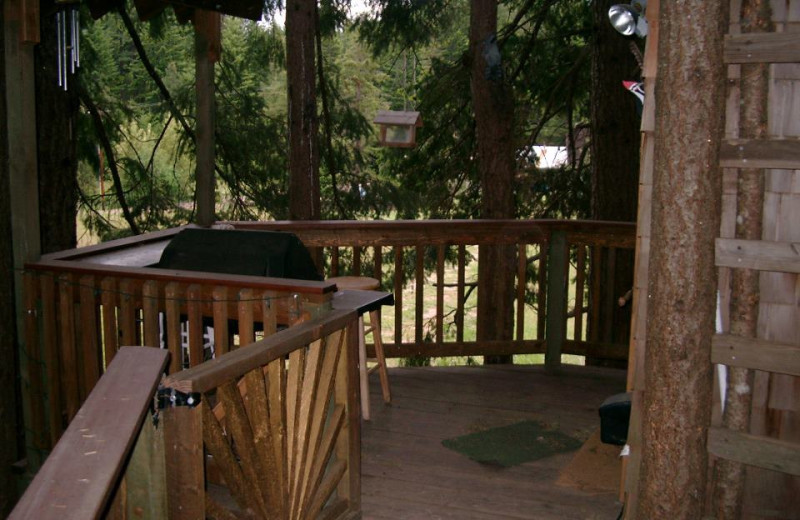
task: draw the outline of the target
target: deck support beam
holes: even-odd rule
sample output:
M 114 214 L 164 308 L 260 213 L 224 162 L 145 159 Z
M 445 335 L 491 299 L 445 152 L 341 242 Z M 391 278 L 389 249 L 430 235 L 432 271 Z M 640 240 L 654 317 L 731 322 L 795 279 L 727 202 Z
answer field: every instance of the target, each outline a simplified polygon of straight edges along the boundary
M 0 91 L 5 97 L 5 109 L 1 123 L 6 129 L 2 136 L 7 152 L 3 182 L 8 183 L 3 189 L 12 194 L 4 211 L 9 211 L 10 227 L 2 230 L 6 237 L 13 267 L 13 291 L 16 326 L 17 331 L 24 331 L 25 319 L 22 290 L 22 268 L 26 262 L 38 260 L 40 253 L 40 235 L 37 168 L 37 146 L 35 114 L 34 61 L 34 47 L 38 34 L 38 19 L 35 12 L 26 11 L 27 4 L 19 0 L 8 0 L 2 4 L 3 43 L 2 47 L 4 65 L 0 70 L 3 75 Z M 15 432 L 17 426 L 12 418 L 16 415 L 15 388 L 17 377 L 27 380 L 25 346 L 16 339 L 16 334 L 4 332 L 3 355 L 5 359 L 14 359 L 13 348 L 19 348 L 19 365 L 10 361 L 9 368 L 12 378 L 0 377 L 0 389 L 6 397 L 5 410 L 0 413 L 4 418 L 2 428 Z M 2 442 L 11 441 L 0 459 L 3 465 L 0 477 L 7 477 L 7 451 L 16 452 L 16 439 L 8 439 L 3 431 Z M 26 430 L 31 420 L 29 395 L 22 393 Z M 28 449 L 26 455 L 29 466 L 38 467 L 40 454 L 36 450 Z M 0 517 L 8 506 L 5 493 L 0 492 Z M 3 301 L 4 305 L 13 302 Z
M 215 221 L 215 138 L 216 116 L 214 94 L 215 90 L 214 81 L 215 62 L 219 57 L 220 48 L 219 31 L 220 17 L 219 13 L 197 9 L 195 15 L 196 111 L 196 223 L 204 227 L 210 227 Z

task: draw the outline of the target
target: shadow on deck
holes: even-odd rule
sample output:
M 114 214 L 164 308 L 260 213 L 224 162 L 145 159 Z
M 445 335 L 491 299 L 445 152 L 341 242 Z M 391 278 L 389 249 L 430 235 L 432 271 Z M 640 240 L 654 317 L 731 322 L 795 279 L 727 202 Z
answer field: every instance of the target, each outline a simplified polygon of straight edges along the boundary
M 541 366 L 499 366 L 495 367 L 390 368 L 393 402 L 392 406 L 383 406 L 377 377 L 371 380 L 372 421 L 362 424 L 362 510 L 364 519 L 589 519 L 615 519 L 621 508 L 616 491 L 590 490 L 556 484 L 556 480 L 577 452 L 559 454 L 507 468 L 477 463 L 442 446 L 443 440 L 487 429 L 533 419 L 581 441 L 588 439 L 599 427 L 598 407 L 607 396 L 624 391 L 625 373 L 620 370 L 565 366 L 561 375 L 548 375 Z M 619 469 L 608 468 L 603 473 L 612 477 L 605 488 L 617 488 Z

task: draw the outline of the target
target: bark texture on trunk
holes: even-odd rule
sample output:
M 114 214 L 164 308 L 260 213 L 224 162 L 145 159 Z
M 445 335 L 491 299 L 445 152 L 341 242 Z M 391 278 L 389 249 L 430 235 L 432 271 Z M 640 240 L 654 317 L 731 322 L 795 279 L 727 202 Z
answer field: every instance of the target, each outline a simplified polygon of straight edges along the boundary
M 617 33 L 608 21 L 608 11 L 611 5 L 619 2 L 615 0 L 596 0 L 593 5 L 595 27 L 592 60 L 591 146 L 592 164 L 591 214 L 593 219 L 602 220 L 634 222 L 637 215 L 640 135 L 640 118 L 636 111 L 635 97 L 625 90 L 622 84 L 624 80 L 638 81 L 641 74 L 636 60 L 630 48 L 629 40 Z
M 505 81 L 497 39 L 497 4 L 492 0 L 473 0 L 470 16 L 470 52 L 472 67 L 470 85 L 477 137 L 477 154 L 481 183 L 481 218 L 491 219 L 514 218 L 514 172 L 516 168 L 514 157 L 514 99 L 510 88 Z M 478 266 L 478 340 L 511 339 L 513 334 L 515 253 L 513 247 L 481 247 L 478 252 L 480 259 Z M 511 362 L 511 356 L 487 356 L 486 362 Z
M 712 379 L 710 347 L 715 328 L 716 274 L 714 259 L 714 241 L 719 232 L 721 180 L 718 158 L 723 126 L 725 71 L 722 59 L 723 37 L 727 23 L 727 2 L 711 0 L 704 3 L 665 2 L 660 5 L 659 25 L 658 82 L 656 86 L 656 111 L 651 256 L 649 270 L 648 340 L 645 361 L 645 389 L 642 425 L 642 457 L 637 518 L 651 520 L 695 520 L 703 516 L 706 500 L 708 459 L 706 440 L 711 411 Z
M 41 248 L 43 254 L 74 248 L 77 242 L 76 226 L 78 191 L 77 181 L 76 126 L 79 102 L 77 85 L 78 75 L 68 74 L 68 91 L 58 85 L 56 21 L 53 15 L 55 5 L 52 0 L 41 1 L 41 41 L 35 48 L 36 115 Z
M 740 89 L 741 105 L 739 137 L 747 139 L 762 139 L 767 137 L 767 112 L 769 89 L 769 64 L 742 64 L 741 69 Z M 730 334 L 752 338 L 757 336 L 760 288 L 758 271 L 749 269 L 734 269 L 731 274 Z M 743 169 L 738 172 L 736 239 L 762 240 L 765 171 L 757 169 Z M 745 478 L 745 467 L 742 463 L 721 459 L 716 462 L 714 480 L 713 507 L 715 518 L 722 520 L 735 520 L 741 517 Z M 734 431 L 745 432 L 749 430 L 751 404 L 753 396 L 753 371 L 737 367 L 729 367 L 725 409 L 723 416 L 723 426 Z M 768 0 L 744 0 L 741 14 L 742 32 L 769 32 L 773 30 L 771 19 L 771 7 Z
M 315 63 L 315 0 L 286 0 L 286 53 L 288 96 L 289 140 L 289 218 L 295 220 L 315 220 L 320 218 L 321 214 L 319 168 L 318 121 L 316 106 Z
M 504 77 L 499 48 L 496 41 L 497 21 L 497 3 L 493 0 L 473 0 L 471 10 L 470 31 L 471 93 L 476 126 L 477 156 L 481 187 L 481 219 L 515 218 L 514 183 L 515 166 L 513 129 L 514 117 L 513 95 Z M 479 249 L 477 340 L 511 339 L 513 335 L 513 323 L 515 252 L 513 247 L 481 247 Z M 510 356 L 488 356 L 486 362 L 511 362 Z
M 617 0 L 597 0 L 593 2 L 594 26 L 592 62 L 591 145 L 592 166 L 591 185 L 591 219 L 634 222 L 637 215 L 639 169 L 640 119 L 636 109 L 635 97 L 625 90 L 622 84 L 624 80 L 638 81 L 642 72 L 630 47 L 635 43 L 619 34 L 608 21 L 608 10 Z M 630 334 L 631 305 L 621 306 L 615 305 L 601 305 L 599 319 L 590 325 L 593 336 L 606 343 L 626 343 Z M 632 251 L 615 251 L 613 272 L 602 275 L 613 274 L 613 292 L 615 301 L 633 287 L 634 255 Z M 601 269 L 600 259 L 593 258 L 592 269 Z M 604 262 L 612 261 L 607 257 Z

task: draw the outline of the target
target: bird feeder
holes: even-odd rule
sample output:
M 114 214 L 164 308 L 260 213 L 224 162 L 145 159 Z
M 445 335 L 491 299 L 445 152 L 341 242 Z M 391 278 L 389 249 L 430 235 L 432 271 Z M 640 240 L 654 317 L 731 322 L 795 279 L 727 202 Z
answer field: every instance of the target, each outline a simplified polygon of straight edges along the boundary
M 380 125 L 380 145 L 388 147 L 403 147 L 410 148 L 416 146 L 416 128 L 422 127 L 422 121 L 419 112 L 413 111 L 394 111 L 380 110 L 375 118 L 373 122 Z

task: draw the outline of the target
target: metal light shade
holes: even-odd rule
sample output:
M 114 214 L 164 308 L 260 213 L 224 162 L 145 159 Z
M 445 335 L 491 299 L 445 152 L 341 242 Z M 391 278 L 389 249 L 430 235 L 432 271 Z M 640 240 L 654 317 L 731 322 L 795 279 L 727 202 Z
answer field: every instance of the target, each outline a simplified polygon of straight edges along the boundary
M 608 15 L 612 26 L 620 33 L 625 36 L 630 36 L 635 35 L 639 16 L 630 5 L 617 4 L 610 7 Z

